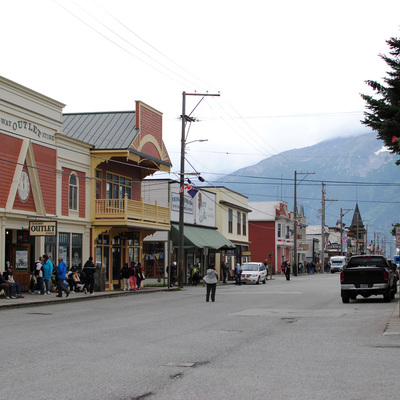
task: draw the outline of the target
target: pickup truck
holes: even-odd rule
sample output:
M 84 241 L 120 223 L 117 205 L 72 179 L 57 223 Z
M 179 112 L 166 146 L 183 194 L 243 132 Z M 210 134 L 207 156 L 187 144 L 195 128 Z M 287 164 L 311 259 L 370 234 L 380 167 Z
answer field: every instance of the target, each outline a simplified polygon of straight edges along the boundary
M 350 258 L 340 275 L 341 289 L 341 295 L 343 303 L 349 303 L 349 299 L 356 299 L 356 295 L 361 295 L 365 298 L 375 295 L 383 295 L 384 301 L 389 302 L 393 299 L 397 290 L 397 281 L 395 277 L 395 271 L 392 264 L 388 262 L 384 256 L 378 255 L 357 255 Z

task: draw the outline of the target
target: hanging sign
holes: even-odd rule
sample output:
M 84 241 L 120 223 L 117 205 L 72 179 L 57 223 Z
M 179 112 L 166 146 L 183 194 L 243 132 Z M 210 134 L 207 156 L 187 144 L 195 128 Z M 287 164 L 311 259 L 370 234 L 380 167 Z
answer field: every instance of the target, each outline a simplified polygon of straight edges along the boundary
M 57 233 L 57 221 L 30 221 L 29 224 L 29 231 L 31 236 L 55 236 Z

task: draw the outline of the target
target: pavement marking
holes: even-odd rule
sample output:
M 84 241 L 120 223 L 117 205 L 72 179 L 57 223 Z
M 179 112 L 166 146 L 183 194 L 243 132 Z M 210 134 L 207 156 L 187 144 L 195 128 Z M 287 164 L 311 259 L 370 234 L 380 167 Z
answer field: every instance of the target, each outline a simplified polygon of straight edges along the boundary
M 166 366 L 179 367 L 192 367 L 197 363 L 189 363 L 175 362 L 172 362 L 165 364 Z
M 330 311 L 322 310 L 307 310 L 285 309 L 263 309 L 255 308 L 253 309 L 248 309 L 232 314 L 238 316 L 254 316 L 277 317 L 283 317 L 287 318 L 291 317 L 302 318 L 338 318 L 348 314 L 342 310 L 328 310 Z

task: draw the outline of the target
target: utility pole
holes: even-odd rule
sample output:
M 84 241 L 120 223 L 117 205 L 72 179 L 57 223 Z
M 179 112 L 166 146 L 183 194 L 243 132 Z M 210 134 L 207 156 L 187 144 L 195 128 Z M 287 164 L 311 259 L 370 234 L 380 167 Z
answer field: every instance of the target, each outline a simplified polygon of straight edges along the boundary
M 344 233 L 343 224 L 343 216 L 346 215 L 347 213 L 348 212 L 352 210 L 353 209 L 343 209 L 341 208 L 340 216 L 340 220 L 341 238 L 341 254 L 342 256 L 344 252 L 343 247 L 343 231 Z M 343 211 L 346 211 L 346 213 L 344 214 L 343 215 Z
M 182 121 L 181 136 L 181 149 L 180 172 L 180 190 L 179 213 L 179 233 L 178 256 L 178 287 L 183 289 L 184 279 L 184 258 L 185 254 L 184 247 L 184 191 L 183 189 L 184 187 L 185 171 L 184 173 L 185 163 L 186 129 L 186 122 L 195 122 L 195 119 L 191 117 L 186 115 L 186 96 L 202 96 L 203 98 L 206 96 L 220 96 L 220 94 L 212 94 L 190 93 L 182 92 L 182 113 L 181 117 Z
M 304 175 L 315 174 L 315 172 L 299 172 L 299 174 L 296 170 L 294 173 L 294 265 L 293 272 L 294 276 L 297 276 L 298 272 L 298 268 L 297 239 L 297 228 L 298 224 L 297 219 L 297 175 Z
M 325 202 L 327 201 L 331 202 L 332 201 L 339 201 L 337 200 L 329 199 L 325 199 L 325 186 L 326 186 L 322 181 L 322 211 L 321 232 L 321 263 L 320 261 L 321 266 L 321 270 L 324 271 L 324 262 L 325 242 Z

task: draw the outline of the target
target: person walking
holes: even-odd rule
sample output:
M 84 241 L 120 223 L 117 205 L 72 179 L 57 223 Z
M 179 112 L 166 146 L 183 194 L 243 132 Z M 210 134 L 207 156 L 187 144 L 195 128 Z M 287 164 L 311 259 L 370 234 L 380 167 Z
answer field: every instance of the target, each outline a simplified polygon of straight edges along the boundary
M 210 295 L 211 293 L 211 302 L 215 302 L 216 287 L 217 285 L 218 278 L 218 274 L 213 263 L 211 263 L 209 268 L 207 270 L 207 274 L 203 279 L 206 283 L 207 284 L 206 291 L 206 302 L 209 302 Z
M 137 277 L 136 276 L 137 282 L 137 287 L 139 291 L 141 288 L 141 283 L 145 278 L 144 274 L 144 270 L 140 262 L 138 262 L 136 267 Z
M 65 292 L 67 298 L 71 292 L 65 287 L 64 283 L 66 278 L 66 274 L 67 270 L 66 263 L 64 262 L 62 257 L 60 257 L 56 275 L 57 275 L 58 283 L 58 295 L 55 297 L 62 297 L 62 292 Z
M 286 265 L 285 272 L 286 280 L 290 280 L 290 272 L 291 268 L 289 262 L 287 262 Z
M 45 286 L 45 292 L 44 294 L 50 295 L 50 289 L 49 282 L 50 282 L 53 271 L 53 265 L 47 254 L 43 254 L 43 278 Z
M 39 294 L 44 295 L 44 283 L 43 278 L 44 274 L 43 267 L 43 262 L 42 264 L 43 259 L 44 258 L 40 257 L 39 258 L 35 263 L 34 275 L 36 278 L 36 284 L 28 291 L 32 294 L 34 294 L 37 289 L 39 293 Z
M 130 275 L 129 282 L 131 291 L 135 291 L 136 289 L 136 281 L 135 268 L 135 263 L 133 262 L 131 262 L 129 269 Z
M 129 290 L 129 286 L 130 274 L 128 263 L 127 264 L 126 262 L 121 270 L 121 275 L 123 283 L 123 289 L 124 291 L 128 291 Z
M 84 291 L 86 295 L 89 290 L 91 296 L 94 294 L 94 284 L 95 282 L 94 277 L 94 273 L 96 272 L 96 268 L 93 262 L 93 258 L 91 255 L 88 260 L 85 264 L 83 268 L 83 271 L 85 275 L 85 284 Z

